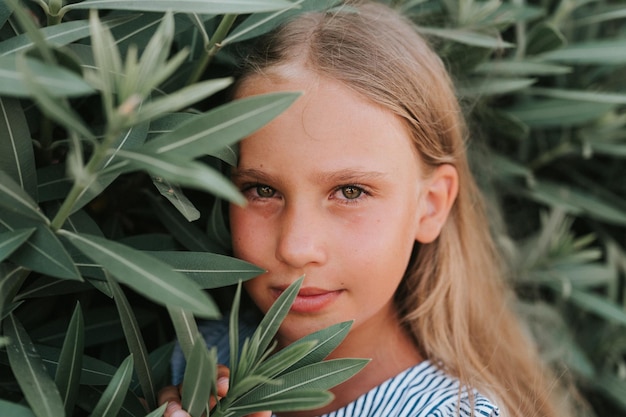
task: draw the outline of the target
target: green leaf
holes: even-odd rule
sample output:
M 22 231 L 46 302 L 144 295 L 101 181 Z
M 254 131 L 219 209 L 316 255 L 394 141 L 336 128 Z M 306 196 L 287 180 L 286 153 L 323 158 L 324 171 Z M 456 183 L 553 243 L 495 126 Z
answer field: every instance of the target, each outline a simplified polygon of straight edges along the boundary
M 615 104 L 597 103 L 576 101 L 559 99 L 543 99 L 539 100 L 527 100 L 522 103 L 516 105 L 505 109 L 505 111 L 530 126 L 540 128 L 567 126 L 578 126 L 586 124 L 595 120 L 603 116 L 615 108 Z
M 123 361 L 92 412 L 89 417 L 117 417 L 125 398 L 131 381 L 132 375 L 133 359 L 131 354 Z
M 511 48 L 515 46 L 514 44 L 504 41 L 498 37 L 494 37 L 480 33 L 462 29 L 446 29 L 421 27 L 417 29 L 423 34 L 435 36 L 454 41 L 459 43 L 482 48 L 494 49 Z
M 334 397 L 330 392 L 311 390 L 299 390 L 296 392 L 289 392 L 282 395 L 278 395 L 262 398 L 249 404 L 228 407 L 228 416 L 233 417 L 242 417 L 253 413 L 267 410 L 278 411 L 291 411 L 306 410 L 318 408 L 330 403 Z M 214 414 L 215 417 L 220 417 L 220 414 Z
M 120 150 L 118 156 L 130 162 L 130 166 L 139 169 L 145 170 L 154 176 L 160 177 L 183 186 L 197 189 L 209 192 L 233 202 L 241 205 L 245 204 L 245 200 L 237 188 L 223 175 L 204 163 L 189 160 L 172 153 L 162 154 L 148 153 L 144 151 L 140 152 L 136 152 Z
M 166 114 L 181 110 L 222 90 L 232 84 L 232 78 L 217 78 L 200 82 L 178 90 L 166 96 L 152 99 L 151 101 L 144 103 L 140 110 L 131 121 L 135 124 L 153 120 Z
M 194 158 L 215 152 L 235 142 L 252 133 L 273 119 L 291 105 L 301 94 L 295 93 L 274 93 L 251 97 L 234 101 L 210 111 L 199 117 L 195 117 L 177 126 L 175 130 L 164 134 L 146 143 L 143 148 L 157 154 L 174 153 L 189 158 Z
M 224 212 L 224 205 L 222 199 L 217 199 L 213 202 L 213 206 L 209 215 L 207 223 L 207 234 L 212 237 L 215 242 L 222 248 L 223 252 L 229 252 L 232 245 L 232 240 L 229 228 L 227 224 L 227 218 Z
M 16 294 L 26 279 L 29 275 L 29 271 L 19 266 L 14 266 L 8 263 L 0 263 L 0 275 L 3 279 L 0 279 L 0 305 L 2 316 L 0 320 L 4 318 L 8 313 L 10 308 L 6 306 L 14 300 Z
M 4 95 L 23 98 L 28 97 L 36 98 L 44 90 L 49 97 L 71 97 L 82 96 L 94 93 L 94 89 L 75 73 L 62 67 L 45 63 L 35 59 L 20 55 L 0 56 L 0 93 Z
M 204 252 L 220 252 L 220 247 L 210 240 L 211 239 L 194 224 L 189 222 L 176 210 L 169 205 L 164 203 L 162 199 L 151 198 L 151 206 L 153 211 L 172 236 L 186 248 L 191 251 Z
M 133 358 L 137 358 L 135 362 L 135 370 L 145 399 L 149 408 L 152 409 L 156 407 L 155 387 L 153 382 L 151 370 L 149 362 L 147 349 L 138 323 L 131 306 L 119 284 L 106 273 L 108 282 L 114 297 L 115 302 L 121 322 L 128 348 Z
M 528 94 L 567 100 L 582 101 L 592 103 L 617 104 L 626 104 L 626 94 L 621 94 L 606 92 L 597 92 L 582 90 L 574 90 L 550 88 L 544 88 L 534 87 L 527 90 Z
M 42 28 L 39 31 L 48 45 L 63 46 L 84 38 L 89 37 L 89 23 L 86 19 L 77 21 L 65 22 L 55 25 Z M 34 44 L 28 34 L 22 34 L 6 39 L 0 43 L 0 56 L 13 54 L 30 49 Z M 114 27 L 129 22 L 137 16 L 124 16 L 111 19 L 103 19 L 103 23 L 106 23 L 110 27 Z
M 88 0 L 65 6 L 62 10 L 67 11 L 75 9 L 105 9 L 128 10 L 159 12 L 165 12 L 173 10 L 179 13 L 216 14 L 238 14 L 259 12 L 277 10 L 292 6 L 290 2 L 283 0 L 231 0 L 227 1 L 221 0 L 176 0 L 175 8 L 170 0 Z
M 345 358 L 326 361 L 303 367 L 291 372 L 281 375 L 279 384 L 271 383 L 263 384 L 251 390 L 237 399 L 230 405 L 229 410 L 237 411 L 239 415 L 245 415 L 253 410 L 260 411 L 268 409 L 270 402 L 274 401 L 272 411 L 294 410 L 298 403 L 298 398 L 304 397 L 309 393 L 326 390 L 345 381 L 353 376 L 366 366 L 369 360 L 365 359 L 349 359 Z M 308 407 L 318 407 L 325 404 L 312 404 L 308 402 L 302 406 Z
M 194 283 L 181 274 L 172 270 L 168 265 L 153 257 L 123 245 L 99 237 L 81 234 L 74 234 L 61 229 L 61 234 L 86 255 L 97 262 L 114 275 L 117 280 L 130 286 L 135 290 L 157 303 L 173 305 L 188 309 L 202 317 L 213 317 L 219 312 L 211 299 Z
M 294 2 L 291 7 L 271 12 L 253 14 L 240 23 L 224 40 L 221 44 L 223 46 L 234 42 L 238 42 L 256 37 L 266 33 L 284 22 L 300 13 L 321 10 L 327 10 L 339 4 L 339 0 L 299 0 Z
M 0 415 L 4 416 L 19 417 L 35 417 L 31 409 L 19 404 L 0 399 Z
M 72 316 L 60 354 L 55 376 L 55 382 L 61 394 L 65 409 L 66 415 L 71 416 L 73 412 L 79 385 L 82 366 L 83 351 L 84 345 L 84 324 L 80 304 L 77 303 L 76 307 Z
M 214 346 L 209 353 L 202 338 L 198 338 L 193 345 L 186 367 L 183 380 L 182 397 L 182 403 L 183 409 L 187 410 L 191 416 L 197 417 L 201 416 L 208 406 L 210 395 L 216 390 L 217 370 L 217 352 Z
M 147 414 L 145 417 L 162 417 L 162 416 L 165 411 L 167 407 L 168 403 L 164 403 L 158 408 Z
M 4 322 L 3 330 L 5 335 L 10 338 L 11 342 L 7 347 L 7 351 L 12 370 L 19 385 L 29 405 L 37 417 L 64 417 L 65 413 L 62 400 L 56 386 L 48 374 L 39 355 L 22 325 L 12 314 Z
M 526 53 L 529 55 L 537 55 L 558 49 L 565 45 L 567 41 L 565 37 L 556 26 L 550 23 L 541 22 L 532 27 L 532 28 L 528 33 L 527 38 Z
M 103 396 L 105 391 L 105 387 L 93 386 L 85 386 L 81 385 L 77 405 L 88 412 L 94 410 L 97 404 Z M 145 415 L 146 411 L 145 407 L 136 396 L 126 390 L 126 396 L 116 417 L 136 417 Z
M 482 79 L 472 80 L 471 82 L 459 87 L 459 93 L 463 96 L 486 96 L 506 94 L 525 89 L 536 82 L 536 79 L 520 78 L 502 78 L 488 77 Z
M 41 77 L 37 78 L 37 71 L 45 70 L 45 68 L 39 68 L 41 64 L 36 61 L 31 65 L 28 59 L 18 54 L 16 63 L 17 70 L 19 70 L 26 86 L 43 113 L 71 131 L 83 136 L 84 138 L 95 139 L 94 136 L 84 124 L 78 114 L 61 98 L 55 96 L 55 92 L 49 87 L 71 89 L 70 85 L 78 86 L 81 92 L 85 94 L 89 92 L 80 87 L 81 83 L 91 89 L 81 78 L 68 71 L 67 72 L 69 79 L 59 83 L 51 82 L 44 82 Z M 67 94 L 67 90 L 61 90 L 61 96 L 69 96 L 72 94 Z M 54 67 L 50 67 L 48 70 L 55 71 Z
M 541 58 L 546 60 L 553 61 L 566 62 L 576 64 L 621 65 L 626 64 L 626 41 L 623 39 L 614 39 L 584 42 L 573 44 L 563 48 L 542 54 Z
M 49 220 L 44 216 L 35 202 L 20 186 L 15 180 L 4 171 L 0 169 L 0 206 L 19 214 L 21 216 L 26 216 L 29 218 L 36 220 L 45 224 L 49 224 Z
M 51 276 L 66 279 L 83 281 L 71 257 L 57 237 L 47 226 L 26 218 L 21 218 L 10 212 L 0 210 L 0 231 L 4 229 L 11 231 L 18 229 L 35 227 L 36 231 L 30 236 L 28 240 L 10 255 L 9 259 L 13 262 L 26 268 Z
M 176 338 L 182 350 L 184 357 L 188 360 L 195 342 L 200 334 L 193 314 L 187 310 L 179 307 L 167 306 L 168 312 L 176 333 Z
M 19 187 L 26 191 L 34 200 L 37 200 L 37 178 L 35 168 L 35 161 L 30 131 L 21 104 L 17 99 L 6 97 L 0 97 L 0 168 L 13 178 Z
M 237 284 L 240 279 L 244 281 L 260 275 L 264 270 L 248 262 L 228 256 L 204 252 L 170 251 L 146 252 L 168 264 L 176 271 L 183 273 L 200 285 L 201 288 L 206 289 L 218 288 Z
M 514 76 L 535 76 L 558 75 L 567 74 L 572 72 L 572 68 L 548 63 L 529 61 L 490 61 L 479 64 L 473 71 L 480 74 L 490 74 Z
M 558 283 L 552 283 L 548 285 L 557 292 L 562 294 L 566 300 L 587 311 L 595 314 L 610 322 L 626 325 L 626 313 L 621 306 L 604 297 L 582 290 L 561 285 Z
M 26 230 L 19 229 L 8 232 L 0 233 L 0 262 L 7 258 L 10 254 L 18 248 L 25 242 L 26 242 L 36 229 L 34 228 L 24 229 Z
M 161 195 L 165 197 L 179 212 L 187 221 L 191 222 L 199 219 L 201 214 L 200 212 L 185 195 L 181 187 L 166 180 L 160 177 L 153 177 L 153 183 Z
M 86 355 L 82 355 L 80 373 L 80 385 L 107 385 L 111 380 L 116 371 L 115 367 L 103 361 Z M 59 348 L 38 344 L 37 349 L 50 375 L 54 375 L 58 366 L 61 355 L 61 349 Z

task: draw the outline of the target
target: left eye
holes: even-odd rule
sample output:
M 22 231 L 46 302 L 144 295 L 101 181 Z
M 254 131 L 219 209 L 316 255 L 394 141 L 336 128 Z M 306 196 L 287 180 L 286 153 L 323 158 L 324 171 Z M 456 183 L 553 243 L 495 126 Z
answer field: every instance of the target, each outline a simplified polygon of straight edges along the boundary
M 345 186 L 341 188 L 341 192 L 343 196 L 347 199 L 351 200 L 360 197 L 363 192 L 364 191 L 360 188 L 355 186 Z

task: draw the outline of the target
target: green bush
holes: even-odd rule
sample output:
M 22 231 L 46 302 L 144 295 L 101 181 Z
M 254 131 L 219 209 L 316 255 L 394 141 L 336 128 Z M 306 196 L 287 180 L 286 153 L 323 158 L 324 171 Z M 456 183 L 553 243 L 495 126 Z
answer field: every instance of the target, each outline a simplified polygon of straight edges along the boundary
M 229 237 L 223 218 L 223 201 L 238 202 L 241 198 L 219 168 L 236 162 L 235 143 L 280 113 L 297 97 L 292 94 L 275 94 L 223 104 L 236 58 L 235 46 L 263 33 L 291 14 L 335 5 L 334 0 L 226 0 L 126 1 L 0 0 L 0 352 L 0 415 L 21 416 L 105 415 L 148 416 L 140 397 L 153 409 L 156 390 L 167 383 L 172 340 L 176 334 L 192 367 L 185 379 L 215 386 L 215 352 L 196 342 L 195 317 L 217 317 L 220 308 L 239 304 L 225 288 L 259 274 L 259 268 L 227 256 Z M 464 0 L 387 1 L 419 24 L 451 69 L 470 123 L 474 164 L 485 193 L 494 204 L 494 230 L 511 264 L 510 278 L 521 299 L 516 308 L 529 325 L 547 363 L 583 394 L 580 415 L 626 415 L 626 316 L 624 299 L 626 196 L 626 113 L 626 8 L 620 0 L 512 0 L 507 2 Z M 265 354 L 270 339 L 257 340 L 261 350 L 239 352 L 240 390 L 272 379 L 297 380 L 303 356 L 315 361 L 321 376 L 326 366 L 344 369 L 344 374 L 323 384 L 327 388 L 355 372 L 362 362 L 325 362 L 314 340 L 339 343 L 350 325 L 342 323 L 281 352 L 279 370 Z M 268 408 L 273 396 L 244 395 L 240 403 L 225 404 L 216 414 Z M 310 407 L 328 399 L 324 390 L 289 393 L 292 408 Z M 184 403 L 198 415 L 205 409 L 209 389 L 200 396 L 184 394 Z M 280 319 L 289 303 L 288 294 L 269 316 Z

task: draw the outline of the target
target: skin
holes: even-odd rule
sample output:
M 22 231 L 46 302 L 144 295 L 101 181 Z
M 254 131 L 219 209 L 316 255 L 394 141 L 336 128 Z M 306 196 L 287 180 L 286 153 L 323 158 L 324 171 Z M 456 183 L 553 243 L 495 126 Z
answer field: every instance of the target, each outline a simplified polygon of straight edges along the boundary
M 342 321 L 354 320 L 350 334 L 330 356 L 372 358 L 370 362 L 358 376 L 334 388 L 335 399 L 322 409 L 281 415 L 314 416 L 342 407 L 374 387 L 423 360 L 412 340 L 400 323 L 393 300 L 394 294 L 405 272 L 414 242 L 428 243 L 436 239 L 447 217 L 458 188 L 457 171 L 450 165 L 439 166 L 426 175 L 405 125 L 397 116 L 357 94 L 341 83 L 319 75 L 296 63 L 247 78 L 238 91 L 237 98 L 278 91 L 300 91 L 304 93 L 291 107 L 267 125 L 241 142 L 239 165 L 232 176 L 249 203 L 244 207 L 232 206 L 230 212 L 234 254 L 269 271 L 245 283 L 247 292 L 262 311 L 267 311 L 283 289 L 304 274 L 305 279 L 300 293 L 278 333 L 278 344 L 282 347 L 312 332 Z M 178 405 L 177 389 L 169 386 L 167 399 Z M 187 417 L 173 413 L 166 413 L 165 417 Z

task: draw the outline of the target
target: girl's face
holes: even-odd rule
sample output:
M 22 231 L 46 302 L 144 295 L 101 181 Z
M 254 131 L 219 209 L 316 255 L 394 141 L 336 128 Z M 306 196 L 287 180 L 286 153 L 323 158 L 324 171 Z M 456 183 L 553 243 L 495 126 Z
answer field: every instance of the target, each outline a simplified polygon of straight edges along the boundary
M 233 180 L 247 198 L 247 207 L 230 206 L 234 255 L 268 270 L 264 274 L 246 283 L 245 288 L 261 310 L 266 312 L 282 291 L 302 275 L 306 275 L 302 288 L 279 332 L 279 342 L 284 345 L 312 332 L 342 321 L 354 320 L 352 331 L 362 328 L 376 337 L 383 335 L 388 327 L 397 327 L 398 322 L 392 298 L 404 274 L 415 241 L 420 239 L 421 219 L 428 215 L 428 179 L 423 178 L 420 163 L 405 126 L 396 116 L 356 94 L 342 84 L 302 69 L 249 78 L 238 91 L 237 98 L 278 91 L 300 91 L 304 93 L 289 109 L 263 128 L 241 142 L 239 164 L 233 175 Z

